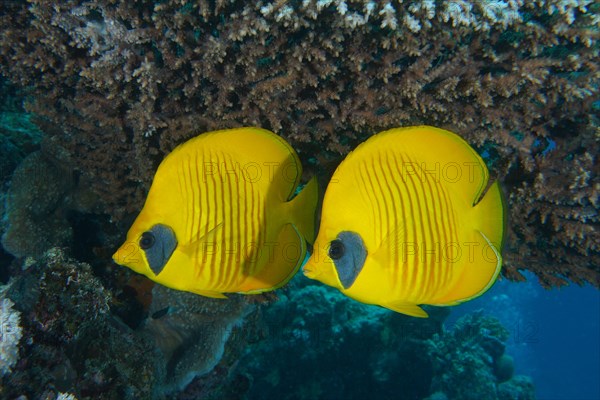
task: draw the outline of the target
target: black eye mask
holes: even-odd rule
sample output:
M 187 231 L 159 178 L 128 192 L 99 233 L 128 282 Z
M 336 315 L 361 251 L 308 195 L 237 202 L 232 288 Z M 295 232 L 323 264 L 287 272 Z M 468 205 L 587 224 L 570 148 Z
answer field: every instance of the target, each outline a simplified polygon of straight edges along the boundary
M 166 225 L 158 224 L 153 226 L 150 230 L 143 233 L 139 241 L 139 246 L 145 253 L 149 265 L 154 274 L 158 275 L 162 271 L 178 244 L 176 237 L 172 229 Z
M 337 238 L 331 242 L 329 250 L 329 256 L 334 262 L 339 279 L 345 289 L 350 288 L 353 284 L 364 266 L 367 254 L 367 250 L 360 235 L 354 232 L 345 231 L 338 234 Z

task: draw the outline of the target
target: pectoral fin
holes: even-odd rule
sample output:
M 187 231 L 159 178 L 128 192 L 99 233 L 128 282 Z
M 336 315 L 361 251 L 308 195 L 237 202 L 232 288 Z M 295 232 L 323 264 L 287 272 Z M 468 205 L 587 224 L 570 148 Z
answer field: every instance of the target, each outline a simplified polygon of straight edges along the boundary
M 227 239 L 225 238 L 217 236 L 221 233 L 223 227 L 223 223 L 220 223 L 211 229 L 204 235 L 186 243 L 180 244 L 179 248 L 181 252 L 182 252 L 191 258 L 196 256 L 198 247 L 201 252 L 213 252 L 219 243 L 220 243 Z
M 267 261 L 255 275 L 248 277 L 239 292 L 246 294 L 256 294 L 277 289 L 286 284 L 295 274 L 303 263 L 306 253 L 306 245 L 302 236 L 293 224 L 286 224 L 281 229 L 275 241 L 271 243 L 267 243 L 262 250 L 264 252 L 263 256 L 268 256 Z

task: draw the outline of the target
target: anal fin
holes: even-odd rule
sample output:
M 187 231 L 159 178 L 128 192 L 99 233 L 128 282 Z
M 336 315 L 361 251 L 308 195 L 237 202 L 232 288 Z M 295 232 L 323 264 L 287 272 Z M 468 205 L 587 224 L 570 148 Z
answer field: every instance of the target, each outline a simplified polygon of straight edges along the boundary
M 222 293 L 216 291 L 202 290 L 194 290 L 192 289 L 191 291 L 202 296 L 212 298 L 227 299 L 227 296 L 226 296 Z
M 407 315 L 420 318 L 428 318 L 428 314 L 420 307 L 418 305 L 404 302 L 394 303 L 382 304 L 382 306 L 391 310 L 397 312 Z

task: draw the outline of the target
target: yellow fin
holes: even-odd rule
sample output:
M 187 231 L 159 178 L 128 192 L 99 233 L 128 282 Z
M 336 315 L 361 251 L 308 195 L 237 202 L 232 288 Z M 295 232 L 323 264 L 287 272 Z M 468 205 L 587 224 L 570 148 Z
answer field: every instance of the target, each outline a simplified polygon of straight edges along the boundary
M 291 224 L 286 224 L 281 229 L 275 242 L 273 243 L 268 243 L 262 251 L 267 252 L 268 260 L 257 275 L 247 279 L 240 292 L 244 294 L 256 294 L 277 289 L 285 285 L 296 273 L 302 264 L 306 254 L 306 246 L 304 240 L 296 228 Z
M 194 293 L 198 294 L 205 297 L 216 298 L 223 299 L 227 299 L 227 296 L 226 296 L 222 293 L 216 291 L 200 290 L 192 290 L 194 289 L 190 290 Z
M 489 174 L 486 164 L 476 151 L 463 139 L 455 133 L 442 129 L 430 126 L 414 126 L 410 127 L 397 128 L 382 132 L 369 141 L 369 143 L 377 143 L 378 147 L 389 149 L 396 153 L 404 154 L 406 158 L 402 166 L 404 174 L 426 174 L 450 187 L 460 196 L 465 199 L 465 203 L 472 205 L 479 199 L 488 182 Z
M 493 243 L 488 239 L 484 233 L 477 231 L 475 234 L 476 240 L 470 243 L 469 248 L 463 256 L 467 260 L 463 266 L 459 276 L 456 280 L 453 288 L 449 291 L 440 297 L 435 299 L 427 303 L 438 306 L 446 306 L 455 305 L 470 300 L 479 296 L 486 292 L 494 283 L 501 269 L 502 259 L 499 251 Z
M 315 215 L 318 198 L 318 183 L 316 177 L 313 177 L 295 197 L 287 203 L 290 208 L 293 223 L 301 235 L 308 243 L 313 244 L 316 235 L 315 228 Z
M 397 312 L 411 316 L 421 318 L 428 318 L 428 314 L 420 307 L 414 304 L 402 302 L 392 303 L 382 304 L 382 306 L 391 310 Z
M 191 241 L 187 243 L 183 243 L 178 246 L 179 250 L 185 254 L 189 257 L 194 257 L 197 253 L 196 247 L 201 246 L 209 246 L 212 244 L 216 244 L 219 240 L 216 235 L 223 227 L 223 223 L 221 222 L 213 228 L 209 230 L 206 234 Z M 208 249 L 209 247 L 205 247 Z
M 464 254 L 464 257 L 475 257 L 464 266 L 460 276 L 456 281 L 455 287 L 440 297 L 433 300 L 430 304 L 441 305 L 455 305 L 475 298 L 486 292 L 494 283 L 501 270 L 502 262 L 501 251 L 503 244 L 506 220 L 504 198 L 498 181 L 495 181 L 489 188 L 482 199 L 474 206 L 471 218 L 475 221 L 475 242 L 470 243 L 473 249 L 473 254 Z
M 406 244 L 406 235 L 403 224 L 399 224 L 392 229 L 384 236 L 378 249 L 375 249 L 371 255 L 371 257 L 379 263 L 379 265 L 385 265 L 389 263 L 389 260 L 401 260 L 406 258 L 405 252 L 407 251 Z
M 505 203 L 502 191 L 498 181 L 495 181 L 489 188 L 482 199 L 474 206 L 474 220 L 477 221 L 476 228 L 483 233 L 496 248 L 501 251 L 503 246 L 506 223 Z
M 302 165 L 296 152 L 286 140 L 273 132 L 261 128 L 251 127 L 231 129 L 231 137 L 221 142 L 227 149 L 231 149 L 231 143 L 244 143 L 240 147 L 241 153 L 237 153 L 236 160 L 246 163 L 248 171 L 252 177 L 258 178 L 258 183 L 275 194 L 280 198 L 286 200 L 292 196 L 302 176 Z M 254 166 L 260 168 L 255 171 Z

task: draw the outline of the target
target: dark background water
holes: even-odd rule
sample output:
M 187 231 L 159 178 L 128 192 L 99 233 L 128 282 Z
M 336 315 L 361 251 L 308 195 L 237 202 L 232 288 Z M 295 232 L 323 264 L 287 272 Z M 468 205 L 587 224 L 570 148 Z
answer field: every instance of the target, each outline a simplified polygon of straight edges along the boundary
M 572 285 L 558 289 L 545 290 L 537 282 L 535 276 L 527 274 L 528 282 L 516 283 L 503 280 L 496 283 L 492 289 L 483 296 L 468 303 L 455 307 L 447 323 L 450 327 L 460 316 L 481 308 L 488 314 L 496 316 L 510 331 L 511 335 L 506 352 L 515 358 L 515 373 L 531 376 L 535 385 L 537 398 L 541 400 L 595 400 L 600 399 L 600 291 L 590 286 L 583 287 Z

